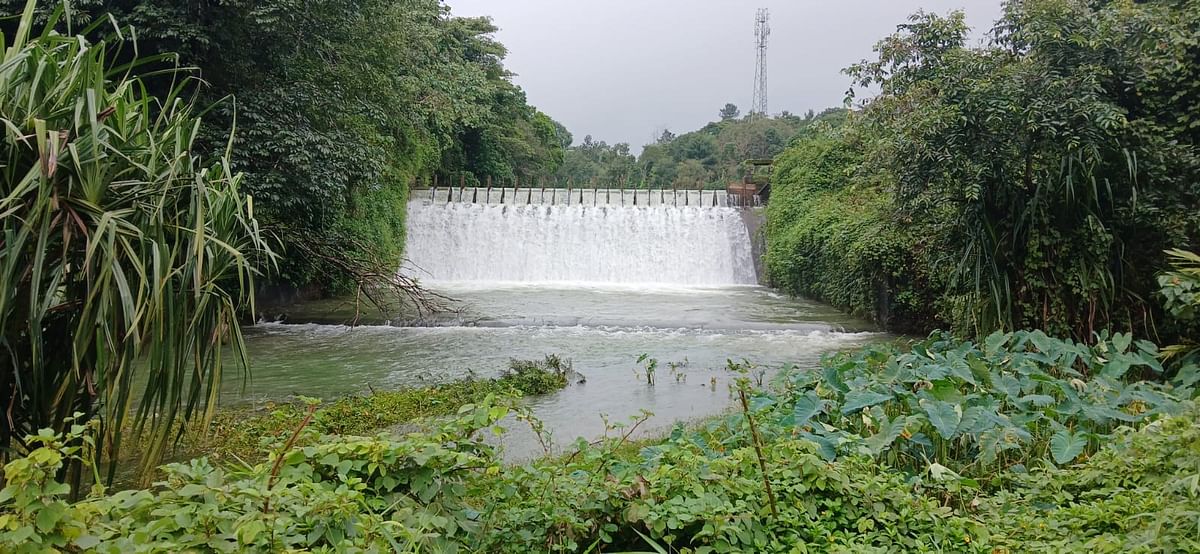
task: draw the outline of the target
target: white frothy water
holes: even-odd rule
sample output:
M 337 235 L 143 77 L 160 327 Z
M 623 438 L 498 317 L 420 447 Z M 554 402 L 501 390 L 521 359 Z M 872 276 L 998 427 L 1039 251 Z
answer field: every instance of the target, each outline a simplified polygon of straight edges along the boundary
M 417 200 L 409 203 L 406 248 L 407 261 L 402 272 L 425 280 L 447 282 L 558 282 L 633 283 L 703 286 L 756 284 L 756 278 L 749 235 L 737 209 L 720 207 L 634 206 L 496 205 Z

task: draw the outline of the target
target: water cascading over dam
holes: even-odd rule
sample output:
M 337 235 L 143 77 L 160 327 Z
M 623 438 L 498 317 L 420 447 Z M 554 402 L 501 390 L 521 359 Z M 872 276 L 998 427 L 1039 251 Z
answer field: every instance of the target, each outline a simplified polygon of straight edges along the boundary
M 823 354 L 876 339 L 863 325 L 817 303 L 781 295 L 757 285 L 748 222 L 754 222 L 753 212 L 731 207 L 725 191 L 496 189 L 459 187 L 415 190 L 408 208 L 405 272 L 447 300 L 446 310 L 411 324 L 358 326 L 270 323 L 250 328 L 248 336 L 256 355 L 254 388 L 261 395 L 299 394 L 324 395 L 410 387 L 503 374 L 514 360 L 537 360 L 553 353 L 586 377 L 586 382 L 531 400 L 529 406 L 559 444 L 570 445 L 576 436 L 592 440 L 605 434 L 610 421 L 624 421 L 649 411 L 655 414 L 641 429 L 665 429 L 674 422 L 717 415 L 730 405 L 726 391 L 735 378 L 726 368 L 729 359 L 744 360 L 769 369 L 791 364 L 814 368 Z M 510 460 L 542 454 L 542 437 L 511 420 L 501 441 Z M 641 353 L 662 361 L 672 372 L 653 385 L 632 372 Z M 344 303 L 356 319 L 358 304 Z
M 664 202 L 664 195 L 646 193 L 636 207 L 626 190 L 623 204 L 613 204 L 620 192 L 589 191 L 581 203 L 574 192 L 571 205 L 560 191 L 555 203 L 541 203 L 538 191 L 507 191 L 505 203 L 499 203 L 500 192 L 492 190 L 489 204 L 482 197 L 471 203 L 472 190 L 466 203 L 453 198 L 419 198 L 409 203 L 405 273 L 433 282 L 573 282 L 707 286 L 756 284 L 750 237 L 739 210 L 709 204 L 723 202 L 711 193 L 699 198 L 694 190 L 692 199 Z

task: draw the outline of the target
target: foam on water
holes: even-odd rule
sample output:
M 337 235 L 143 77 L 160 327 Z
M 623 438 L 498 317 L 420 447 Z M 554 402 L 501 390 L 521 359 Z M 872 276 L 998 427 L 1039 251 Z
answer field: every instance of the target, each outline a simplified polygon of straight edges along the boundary
M 418 200 L 409 203 L 406 253 L 408 261 L 401 271 L 421 279 L 439 282 L 482 282 L 651 284 L 696 286 L 753 285 L 756 280 L 749 235 L 737 209 L 720 207 L 634 206 L 499 205 L 460 203 L 440 203 Z

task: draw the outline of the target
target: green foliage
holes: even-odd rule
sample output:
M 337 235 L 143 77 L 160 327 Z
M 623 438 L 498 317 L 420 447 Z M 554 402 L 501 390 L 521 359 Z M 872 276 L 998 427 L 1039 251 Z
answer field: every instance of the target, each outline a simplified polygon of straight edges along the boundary
M 629 144 L 621 143 L 610 145 L 603 141 L 594 141 L 591 135 L 587 135 L 581 144 L 570 147 L 565 151 L 564 160 L 555 177 L 554 186 L 565 186 L 572 184 L 578 188 L 597 186 L 616 188 L 620 186 L 634 187 L 637 158 L 631 153 Z
M 997 524 L 991 538 L 997 548 L 1015 552 L 1114 552 L 1195 551 L 1200 549 L 1200 537 L 1195 528 L 1200 514 L 1200 489 L 1197 485 L 1197 462 L 1200 457 L 1200 411 L 1194 407 L 1182 415 L 1156 422 L 1141 431 L 1121 430 L 1105 448 L 1076 468 L 1067 470 L 1048 467 L 1013 476 L 1009 489 L 983 501 L 980 509 Z
M 699 130 L 677 136 L 665 129 L 656 142 L 645 146 L 640 156 L 633 156 L 627 143 L 611 145 L 585 136 L 583 143 L 567 149 L 563 163 L 556 176 L 558 187 L 572 181 L 578 187 L 591 187 L 593 182 L 599 187 L 653 188 L 724 189 L 729 181 L 741 180 L 747 174 L 743 164 L 748 159 L 770 158 L 783 151 L 793 137 L 815 121 L 840 114 L 843 110 L 834 110 L 819 117 L 811 114 L 806 119 L 785 113 L 775 118 L 759 117 L 738 119 L 736 115 L 708 124 Z
M 982 337 L 995 330 L 1034 327 L 1084 340 L 1106 327 L 1153 336 L 1158 309 L 1152 301 L 1155 274 L 1166 268 L 1165 248 L 1194 244 L 1200 235 L 1195 215 L 1200 209 L 1200 155 L 1194 106 L 1200 101 L 1200 80 L 1194 77 L 1200 7 L 1194 2 L 1083 2 L 1072 0 L 1009 1 L 988 45 L 976 49 L 966 46 L 967 29 L 960 12 L 944 17 L 920 12 L 877 46 L 879 57 L 848 69 L 857 84 L 881 89 L 850 121 L 843 140 L 857 161 L 820 154 L 821 137 L 803 139 L 780 160 L 799 159 L 801 170 L 781 175 L 774 188 L 790 203 L 771 224 L 782 236 L 813 212 L 834 212 L 860 227 L 850 233 L 886 239 L 870 253 L 883 252 L 887 262 L 865 261 L 875 279 L 856 277 L 837 292 L 860 299 L 846 302 L 833 292 L 817 291 L 839 304 L 859 308 L 867 296 L 886 297 L 873 312 L 885 319 L 894 303 L 923 309 L 911 314 L 930 328 L 946 322 L 957 331 Z M 863 250 L 846 248 L 853 240 L 828 241 L 811 226 L 779 247 L 795 251 L 776 254 L 773 274 L 784 283 L 837 281 L 837 266 L 855 266 L 857 260 L 815 266 L 807 261 L 862 256 Z M 879 209 L 859 215 L 821 205 L 828 197 L 808 191 L 833 182 L 843 193 L 837 204 L 882 201 Z
M 439 431 L 400 438 L 328 438 L 280 452 L 262 464 L 234 469 L 215 467 L 203 459 L 164 467 L 168 477 L 150 490 L 129 490 L 106 496 L 97 494 L 70 506 L 61 499 L 71 488 L 53 479 L 71 449 L 63 446 L 81 438 L 77 432 L 64 437 L 45 432 L 32 440 L 42 445 L 24 458 L 4 466 L 6 486 L 0 494 L 0 549 L 9 552 L 39 552 L 54 548 L 95 552 L 148 552 L 204 550 L 222 552 L 302 550 L 332 552 L 371 551 L 443 551 L 471 527 L 463 515 L 465 486 L 474 472 L 484 468 L 493 473 L 499 469 L 492 447 L 471 438 L 479 429 L 491 426 L 508 411 L 486 399 L 482 404 L 465 406 Z
M 547 355 L 544 360 L 511 360 L 509 370 L 501 374 L 499 382 L 515 388 L 525 394 L 533 395 L 546 394 L 562 389 L 569 384 L 569 378 L 579 375 L 573 370 L 571 361 L 563 359 L 556 355 Z
M 512 82 L 502 63 L 506 50 L 491 37 L 497 28 L 486 18 L 453 18 L 440 0 L 367 1 L 348 4 L 335 0 L 238 2 L 166 0 L 70 0 L 70 23 L 60 19 L 55 27 L 65 35 L 82 32 L 93 40 L 112 27 L 108 18 L 113 15 L 125 37 L 138 37 L 138 50 L 147 55 L 178 54 L 179 64 L 196 67 L 205 84 L 198 90 L 198 106 L 212 106 L 200 131 L 198 145 L 201 152 L 220 153 L 233 135 L 232 169 L 246 174 L 242 187 L 255 198 L 262 223 L 282 239 L 280 273 L 271 278 L 298 286 L 316 284 L 330 292 L 341 292 L 362 276 L 349 271 L 345 259 L 371 259 L 390 269 L 399 268 L 403 245 L 405 199 L 410 182 L 467 171 L 493 176 L 553 172 L 563 158 L 555 123 L 527 104 L 524 92 Z M 146 80 L 151 95 L 166 96 L 174 85 L 168 78 Z M 19 13 L 24 0 L 0 0 L 0 12 Z M 133 48 L 108 55 L 117 65 L 128 62 Z M 0 20 L 0 27 L 8 37 L 12 24 Z M 60 2 L 43 0 L 47 11 Z
M 1144 422 L 1159 415 L 1178 412 L 1180 400 L 1192 397 L 1191 384 L 1179 383 L 1174 387 L 1128 379 L 1162 373 L 1155 345 L 1144 341 L 1134 342 L 1128 334 L 1100 335 L 1093 346 L 1051 338 L 1040 331 L 992 334 L 980 344 L 955 340 L 941 333 L 901 351 L 894 346 L 880 346 L 832 359 L 822 372 L 793 373 L 790 377 L 790 396 L 777 401 L 778 422 L 822 446 L 823 455 L 832 459 L 844 453 L 865 453 L 885 461 L 889 466 L 914 473 L 928 472 L 931 459 L 962 476 L 984 479 L 1013 466 L 1029 467 L 1049 463 L 1066 464 L 1096 451 L 1117 427 Z
M 719 116 L 722 121 L 727 121 L 737 119 L 740 114 L 740 110 L 735 104 L 727 103 L 719 112 Z
M 1181 250 L 1171 250 L 1167 252 L 1172 261 L 1172 269 L 1158 276 L 1159 292 L 1164 301 L 1166 311 L 1182 329 L 1182 343 L 1163 348 L 1163 357 L 1179 367 L 1179 376 L 1191 383 L 1200 382 L 1200 350 L 1200 257 L 1194 253 Z
M 891 197 L 884 191 L 860 182 L 863 142 L 853 128 L 834 123 L 815 124 L 776 159 L 770 202 L 767 208 L 767 250 L 765 262 L 771 284 L 786 291 L 819 299 L 861 317 L 871 318 L 895 328 L 921 328 L 932 317 L 931 304 L 917 239 L 893 215 Z
M 307 428 L 320 435 L 359 435 L 426 418 L 451 415 L 464 405 L 481 403 L 487 397 L 528 396 L 547 394 L 568 386 L 568 377 L 574 374 L 570 361 L 551 355 L 543 361 L 511 361 L 511 370 L 494 379 L 466 379 L 435 386 L 391 391 L 377 391 L 367 395 L 341 397 L 316 409 Z M 306 418 L 306 406 L 302 402 L 267 405 L 265 414 L 261 410 L 232 409 L 219 411 L 214 417 L 210 433 L 186 435 L 178 451 L 185 454 L 207 453 L 214 460 L 238 459 L 251 461 L 261 459 L 271 450 L 273 445 L 285 440 Z
M 72 505 L 62 500 L 69 488 L 54 479 L 63 458 L 77 455 L 81 426 L 64 437 L 48 431 L 30 442 L 43 445 L 3 468 L 7 486 L 0 494 L 0 551 L 40 551 L 50 546 L 86 551 L 259 550 L 474 552 L 676 551 L 681 552 L 1015 552 L 1034 551 L 1101 552 L 1195 550 L 1200 501 L 1195 480 L 1200 451 L 1200 407 L 1172 400 L 1169 394 L 1190 395 L 1190 390 L 1119 381 L 1122 366 L 1153 367 L 1154 349 L 1119 334 L 1090 347 L 1034 333 L 998 334 L 979 345 L 936 337 L 905 350 L 887 346 L 829 359 L 815 370 L 784 372 L 774 389 L 754 393 L 745 411 L 672 431 L 668 437 L 635 443 L 629 440 L 645 417 L 627 426 L 613 424 L 600 442 L 578 441 L 571 453 L 514 466 L 505 464 L 478 434 L 493 427 L 509 411 L 490 397 L 462 408 L 438 430 L 395 438 L 323 437 L 312 428 L 291 449 L 276 445 L 264 464 L 219 467 L 203 459 L 166 467 L 167 478 L 152 489 L 93 495 Z M 993 430 L 977 428 L 983 419 L 994 421 L 1030 452 L 1003 449 L 1004 463 L 987 470 L 973 460 Z M 750 418 L 758 425 L 763 458 L 755 454 Z M 763 478 L 775 493 L 778 515 L 771 515 Z M 821 436 L 835 433 L 845 435 L 832 452 Z M 984 415 L 976 409 L 991 402 L 995 409 Z M 938 398 L 956 390 L 962 401 Z
M 135 430 L 149 433 L 148 469 L 154 466 L 181 423 L 211 416 L 227 365 L 245 365 L 245 350 L 238 322 L 241 310 L 252 305 L 255 278 L 274 258 L 255 220 L 251 200 L 241 192 L 242 176 L 233 172 L 226 154 L 205 161 L 194 149 L 201 122 L 187 97 L 189 76 L 172 70 L 144 79 L 133 74 L 156 59 L 136 59 L 117 67 L 107 61 L 130 46 L 116 37 L 93 42 L 51 32 L 57 11 L 40 34 L 34 34 L 32 0 L 12 33 L 4 33 L 5 50 L 0 68 L 0 117 L 6 137 L 0 155 L 0 346 L 0 394 L 5 400 L 7 417 L 0 418 L 0 457 L 24 447 L 22 437 L 44 427 L 65 431 L 73 414 L 98 415 L 103 427 L 95 454 L 118 455 L 128 413 L 135 413 Z M 147 79 L 177 81 L 160 98 L 149 95 Z M 232 344 L 233 358 L 227 358 L 224 343 Z M 148 376 L 138 386 L 135 373 Z

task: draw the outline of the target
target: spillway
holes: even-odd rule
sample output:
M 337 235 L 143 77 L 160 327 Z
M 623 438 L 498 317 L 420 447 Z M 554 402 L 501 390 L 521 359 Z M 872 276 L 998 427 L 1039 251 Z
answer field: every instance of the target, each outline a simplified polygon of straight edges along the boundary
M 750 236 L 737 208 L 664 205 L 636 206 L 629 205 L 493 204 L 421 200 L 409 202 L 405 273 L 428 281 L 449 282 L 603 283 L 698 286 L 751 285 L 757 282 L 752 255 Z
M 266 400 L 291 395 L 334 396 L 501 375 L 513 359 L 538 359 L 550 353 L 569 360 L 587 379 L 556 393 L 527 399 L 529 407 L 554 435 L 554 444 L 569 446 L 576 436 L 592 440 L 607 433 L 607 421 L 627 421 L 647 410 L 655 414 L 641 429 L 667 429 L 676 421 L 714 416 L 729 407 L 735 374 L 725 369 L 730 358 L 772 369 L 792 363 L 813 368 L 823 354 L 883 338 L 865 324 L 818 303 L 782 295 L 757 285 L 746 210 L 730 207 L 724 191 L 564 190 L 441 188 L 414 191 L 407 215 L 406 264 L 400 269 L 448 300 L 447 310 L 411 326 L 266 323 L 247 329 L 255 380 L 245 390 L 230 393 Z M 508 419 L 502 442 L 509 460 L 541 454 L 541 442 L 524 424 Z M 634 373 L 642 353 L 660 361 L 661 379 L 651 385 Z M 358 298 L 331 301 L 342 309 L 345 321 L 359 321 Z

